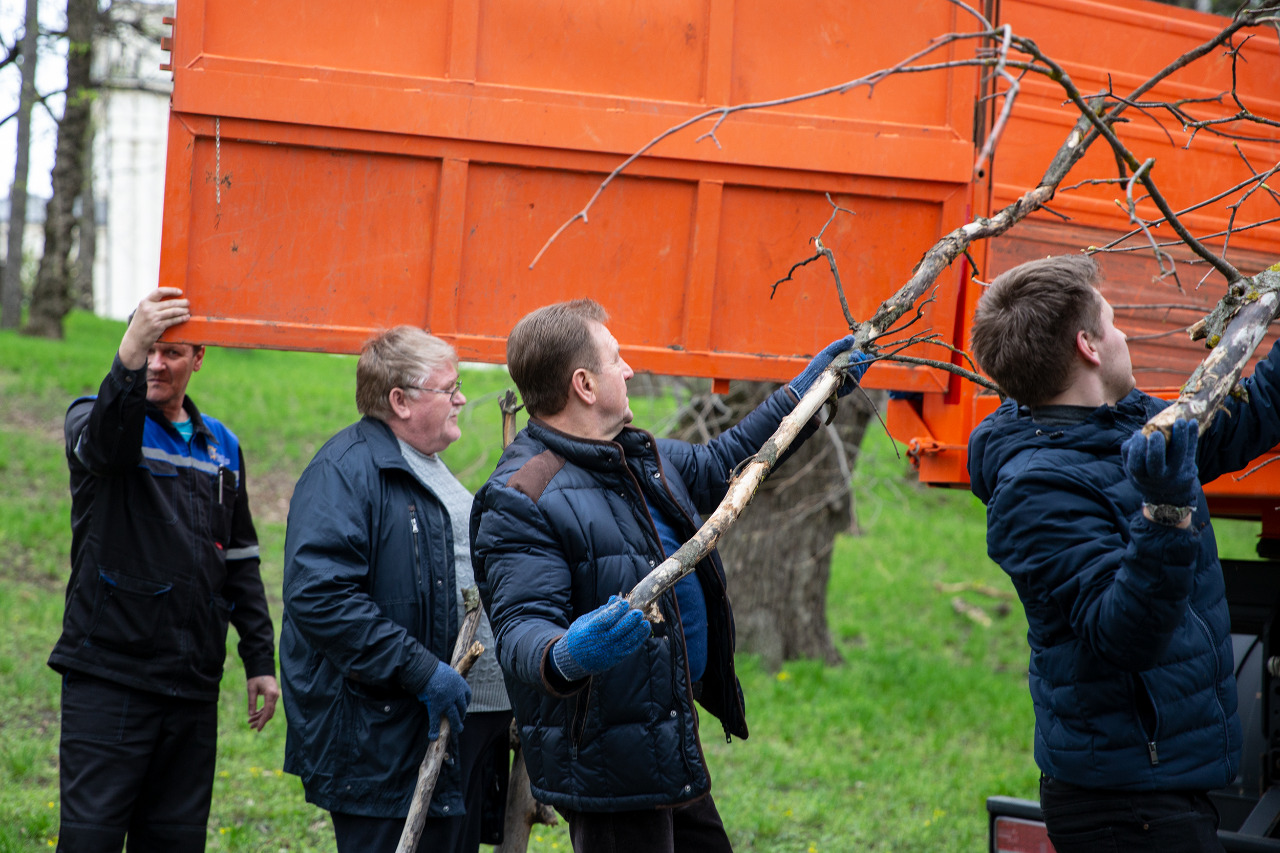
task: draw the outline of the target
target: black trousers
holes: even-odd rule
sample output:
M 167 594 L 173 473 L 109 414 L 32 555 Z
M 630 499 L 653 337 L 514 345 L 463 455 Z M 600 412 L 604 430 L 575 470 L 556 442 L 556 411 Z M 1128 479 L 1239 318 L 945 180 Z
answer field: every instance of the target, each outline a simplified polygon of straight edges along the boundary
M 1058 853 L 1127 853 L 1141 851 L 1152 853 L 1222 853 L 1223 848 L 1216 834 L 1219 822 L 1217 810 L 1203 791 L 1163 791 L 1143 792 L 1085 789 L 1047 777 L 1041 777 L 1041 805 L 1050 838 Z
M 580 812 L 561 810 L 569 825 L 571 842 L 575 853 L 731 853 L 732 848 L 712 797 L 708 795 L 694 802 L 680 807 L 604 813 Z
M 216 759 L 217 731 L 217 703 L 174 698 L 138 690 L 74 671 L 63 678 L 60 759 L 61 822 L 57 851 L 61 853 L 117 853 L 126 844 L 129 853 L 197 853 L 204 850 Z
M 481 840 L 482 819 L 484 815 L 485 783 L 492 776 L 483 772 L 485 762 L 509 742 L 509 728 L 513 714 L 508 711 L 467 714 L 458 747 L 466 814 L 448 817 L 427 817 L 416 853 L 477 853 Z M 338 853 L 395 853 L 404 827 L 405 818 L 382 818 L 331 812 Z

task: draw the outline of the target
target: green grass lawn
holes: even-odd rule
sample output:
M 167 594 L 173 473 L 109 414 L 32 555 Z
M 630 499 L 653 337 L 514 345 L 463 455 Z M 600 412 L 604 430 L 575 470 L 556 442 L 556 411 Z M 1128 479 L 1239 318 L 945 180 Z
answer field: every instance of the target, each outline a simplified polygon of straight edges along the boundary
M 1038 774 L 1030 758 L 1032 718 L 1026 687 L 1025 621 L 1017 601 L 991 595 L 979 588 L 1010 589 L 1001 571 L 986 559 L 983 507 L 967 493 L 922 489 L 914 483 L 887 436 L 877 428 L 870 433 L 854 478 L 861 536 L 841 538 L 834 553 L 828 617 L 845 664 L 834 668 L 805 660 L 768 673 L 750 655 L 739 659 L 752 737 L 725 745 L 717 721 L 704 716 L 704 746 L 713 771 L 715 799 L 739 851 L 984 851 L 986 795 L 1034 796 Z M 67 477 L 61 437 L 62 415 L 71 398 L 96 391 L 122 334 L 123 325 L 76 313 L 67 323 L 67 341 L 53 343 L 0 332 L 0 621 L 0 852 L 48 850 L 57 842 L 58 677 L 43 663 L 59 632 L 69 541 Z M 354 420 L 354 358 L 328 355 L 211 349 L 190 390 L 203 409 L 224 419 L 242 438 L 263 554 L 263 573 L 278 629 L 287 494 L 309 458 L 331 434 Z M 243 677 L 231 634 L 222 694 L 219 759 L 207 848 L 216 851 L 332 851 L 332 834 L 326 814 L 304 802 L 299 780 L 281 772 L 285 726 L 281 711 L 260 735 L 247 728 Z M 449 465 L 472 490 L 482 483 L 499 455 L 498 395 L 511 384 L 503 370 L 467 368 L 462 377 L 470 402 L 463 416 L 464 437 L 444 454 Z M 1216 524 L 1224 556 L 1251 556 L 1253 528 L 1243 523 Z M 563 828 L 536 828 L 530 849 L 538 853 L 571 850 Z M 635 400 L 637 424 L 652 426 L 671 408 L 668 402 Z M 989 627 L 956 608 L 956 598 L 988 615 Z

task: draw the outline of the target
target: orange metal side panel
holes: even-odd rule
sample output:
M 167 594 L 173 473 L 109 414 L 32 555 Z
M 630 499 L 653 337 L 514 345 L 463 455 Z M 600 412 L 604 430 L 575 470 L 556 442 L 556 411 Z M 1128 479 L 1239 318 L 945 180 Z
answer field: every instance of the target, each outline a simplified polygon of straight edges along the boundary
M 813 250 L 809 242 L 831 215 L 825 195 L 856 213 L 834 221 L 823 239 L 836 251 L 852 312 L 863 318 L 904 281 L 924 249 L 963 221 L 971 206 L 972 122 L 979 75 L 974 69 L 888 80 L 869 99 L 865 90 L 733 116 L 709 139 L 697 140 L 710 123 L 664 141 L 610 186 L 583 222 L 568 229 L 531 271 L 529 264 L 552 233 L 584 205 L 609 171 L 663 130 L 716 105 L 772 98 L 845 81 L 905 58 L 937 35 L 976 23 L 951 4 L 920 0 L 883 8 L 831 0 L 809 4 L 660 0 L 578 7 L 513 0 L 457 0 L 449 5 L 383 0 L 355 20 L 334 0 L 179 0 L 173 37 L 174 87 L 161 272 L 163 282 L 185 288 L 197 313 L 182 335 L 224 345 L 352 351 L 375 329 L 402 322 L 419 324 L 456 344 L 463 358 L 501 362 L 509 329 L 523 312 L 552 301 L 590 295 L 605 304 L 627 357 L 637 369 L 720 378 L 787 379 L 819 348 L 847 328 L 825 262 L 801 269 L 770 298 L 771 286 Z M 880 370 L 873 383 L 922 392 L 949 388 L 944 373 L 892 366 Z M 926 312 L 925 324 L 947 330 L 957 325 L 958 269 Z

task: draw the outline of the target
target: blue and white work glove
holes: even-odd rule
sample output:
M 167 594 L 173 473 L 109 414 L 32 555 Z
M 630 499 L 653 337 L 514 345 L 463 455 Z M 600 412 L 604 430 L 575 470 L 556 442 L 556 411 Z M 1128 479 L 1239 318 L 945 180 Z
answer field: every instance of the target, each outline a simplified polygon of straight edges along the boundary
M 454 737 L 462 731 L 464 718 L 471 698 L 471 690 L 467 682 L 455 669 L 440 661 L 424 689 L 416 698 L 426 706 L 429 719 L 428 739 L 434 742 L 439 736 L 439 721 L 442 716 L 448 719 Z
M 853 335 L 849 335 L 830 344 L 814 357 L 807 367 L 788 384 L 798 397 L 803 397 L 822 373 L 831 363 L 836 356 L 852 348 L 855 340 Z M 837 396 L 844 397 L 853 391 L 870 365 L 871 359 L 866 353 L 859 351 L 851 353 L 848 368 L 848 376 L 838 389 Z
M 1169 440 L 1157 429 L 1147 436 L 1139 430 L 1123 443 L 1121 450 L 1122 463 L 1130 480 L 1135 486 L 1147 504 L 1180 507 L 1190 506 L 1194 498 L 1194 486 L 1198 476 L 1196 459 L 1198 424 L 1195 420 L 1180 419 L 1173 423 Z
M 651 627 L 641 611 L 631 607 L 626 600 L 612 594 L 606 604 L 576 619 L 570 626 L 566 634 L 554 643 L 551 650 L 551 662 L 563 677 L 571 682 L 608 670 L 638 650 L 651 633 Z

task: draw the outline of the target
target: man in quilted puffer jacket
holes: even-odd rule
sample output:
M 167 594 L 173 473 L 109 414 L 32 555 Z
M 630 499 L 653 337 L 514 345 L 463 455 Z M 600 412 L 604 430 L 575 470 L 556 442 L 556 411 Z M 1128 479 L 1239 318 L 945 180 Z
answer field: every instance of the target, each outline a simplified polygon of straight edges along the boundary
M 508 365 L 531 417 L 475 498 L 470 524 L 475 573 L 493 625 L 534 794 L 566 815 L 575 851 L 727 851 L 731 847 L 709 791 L 711 783 L 699 738 L 696 699 L 722 722 L 726 736 L 747 737 L 743 699 L 734 669 L 734 627 L 721 561 L 714 551 L 657 603 L 662 618 L 651 623 L 620 597 L 692 535 L 725 494 L 735 466 L 755 453 L 835 356 L 853 346 L 849 336 L 824 349 L 802 373 L 728 431 L 704 446 L 657 438 L 631 426 L 626 382 L 632 375 L 598 303 L 580 300 L 543 307 L 520 320 L 508 340 Z M 866 365 L 858 355 L 839 392 L 851 392 Z
M 1280 441 L 1278 403 L 1280 357 L 1274 347 L 1244 386 L 1207 424 L 1176 420 L 1169 434 L 1141 432 L 1146 421 L 1169 404 L 1136 389 L 1125 334 L 1114 325 L 1114 310 L 1096 289 L 1098 268 L 1084 255 L 1030 261 L 996 277 L 978 305 L 973 326 L 973 355 L 1009 397 L 973 431 L 968 449 L 972 491 L 987 505 L 989 554 L 1011 577 L 1026 610 L 1030 649 L 1029 683 L 1036 717 L 1034 751 L 1041 777 L 1041 802 L 1049 835 L 1059 853 L 1082 851 L 1220 851 L 1217 812 L 1205 793 L 1236 778 L 1242 744 L 1225 585 L 1201 484 L 1242 467 Z

